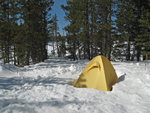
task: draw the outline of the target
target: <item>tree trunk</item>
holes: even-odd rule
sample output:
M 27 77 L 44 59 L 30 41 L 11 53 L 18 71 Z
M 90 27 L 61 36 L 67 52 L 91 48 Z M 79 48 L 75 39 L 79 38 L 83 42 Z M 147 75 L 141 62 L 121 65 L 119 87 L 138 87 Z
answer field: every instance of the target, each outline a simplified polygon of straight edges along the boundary
M 126 60 L 129 61 L 130 61 L 130 49 L 131 51 L 130 44 L 131 46 L 130 38 L 128 38 L 128 42 L 127 49 Z
M 137 61 L 140 61 L 141 50 L 140 46 L 138 46 L 136 47 L 137 53 L 136 58 L 137 56 Z

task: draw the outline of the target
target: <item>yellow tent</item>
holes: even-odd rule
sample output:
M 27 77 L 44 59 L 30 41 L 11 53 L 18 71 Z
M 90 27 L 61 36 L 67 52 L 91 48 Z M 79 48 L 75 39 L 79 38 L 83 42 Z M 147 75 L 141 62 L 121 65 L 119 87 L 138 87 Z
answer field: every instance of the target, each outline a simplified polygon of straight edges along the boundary
M 98 56 L 94 58 L 93 58 L 87 65 L 81 74 L 79 78 L 72 83 L 73 86 L 81 88 L 92 88 L 97 89 L 103 91 L 110 91 L 112 89 L 112 85 L 113 85 L 117 82 L 118 78 L 114 69 L 112 65 L 108 59 L 106 57 L 102 56 Z

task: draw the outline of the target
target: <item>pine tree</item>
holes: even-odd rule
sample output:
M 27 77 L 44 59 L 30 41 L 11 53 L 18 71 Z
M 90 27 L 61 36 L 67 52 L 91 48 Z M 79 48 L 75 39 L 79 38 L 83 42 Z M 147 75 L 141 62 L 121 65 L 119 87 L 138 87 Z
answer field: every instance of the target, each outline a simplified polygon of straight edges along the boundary
M 99 40 L 99 35 L 97 31 L 98 31 L 100 25 L 98 21 L 99 18 L 98 17 L 99 12 L 98 11 L 98 7 L 99 7 L 97 3 L 99 1 L 95 0 L 90 0 L 89 5 L 89 9 L 90 15 L 89 20 L 90 26 L 89 24 L 90 28 L 89 30 L 90 34 L 90 43 L 91 57 L 92 59 L 95 55 L 96 57 L 99 53 L 98 48 L 100 48 L 101 44 L 97 42 L 101 42 Z
M 0 6 L 1 10 L 0 18 L 1 22 L 0 31 L 1 31 L 0 35 L 0 39 L 2 52 L 2 58 L 3 58 L 5 63 L 9 63 L 9 58 L 10 54 L 9 56 L 10 44 L 11 40 L 10 29 L 10 24 L 11 26 L 10 21 L 10 8 L 9 1 L 4 1 L 6 0 L 2 1 L 1 2 Z
M 67 6 L 63 6 L 62 4 L 62 7 L 65 11 L 66 15 L 66 20 L 70 21 L 70 24 L 69 25 L 65 27 L 65 30 L 68 32 L 67 37 L 68 46 L 67 50 L 71 53 L 71 56 L 70 57 L 75 60 L 77 59 L 77 54 L 76 56 L 77 48 L 79 49 L 79 45 L 78 45 L 80 29 L 82 24 L 82 22 L 81 17 L 82 19 L 81 11 L 82 5 L 82 1 L 77 0 L 73 0 L 73 1 L 68 0 L 67 2 Z
M 49 15 L 48 13 L 51 9 L 52 4 L 53 6 L 53 0 L 38 0 L 40 1 L 32 0 L 21 0 L 23 1 L 17 0 L 11 0 L 13 1 L 7 0 L 2 0 L 0 3 L 0 25 L 1 23 L 0 30 L 0 47 L 3 60 L 4 58 L 4 63 L 8 63 L 11 62 L 19 66 L 29 65 L 31 63 L 29 62 L 36 63 L 42 61 L 47 58 L 47 51 L 46 47 L 48 40 L 48 31 L 47 27 L 49 19 Z
M 71 53 L 75 59 L 76 56 L 76 52 L 79 51 L 79 58 L 90 59 L 99 54 L 102 54 L 110 58 L 111 54 L 111 50 L 113 42 L 112 35 L 112 13 L 113 13 L 112 9 L 113 5 L 113 1 L 111 0 L 70 0 L 67 2 L 67 6 L 63 6 L 64 11 L 65 9 L 66 15 L 66 20 L 70 21 L 70 25 L 66 26 L 66 30 L 68 33 L 68 37 L 70 44 L 70 48 L 69 50 L 73 52 Z M 83 53 L 83 56 L 81 55 L 80 54 Z
M 18 26 L 17 25 L 17 21 L 18 7 L 17 2 L 19 1 L 12 1 L 6 0 L 2 0 L 0 3 L 0 25 L 1 23 L 0 30 L 0 43 L 2 54 L 2 58 L 4 59 L 4 63 L 8 63 L 12 61 L 13 61 L 13 52 L 12 47 L 13 43 L 13 39 L 16 34 L 16 30 Z
M 139 25 L 139 33 L 136 39 L 134 40 L 137 42 L 136 45 L 141 47 L 142 49 L 142 53 L 144 56 L 149 55 L 150 55 L 150 8 L 149 10 L 150 4 L 150 0 L 140 0 L 137 5 L 138 7 L 139 13 L 140 15 L 138 19 Z
M 18 64 L 24 65 L 28 65 L 30 61 L 30 57 L 33 63 L 36 63 L 42 61 L 47 58 L 47 52 L 46 47 L 48 39 L 48 35 L 47 26 L 48 22 L 47 17 L 48 12 L 51 8 L 52 3 L 53 4 L 52 0 L 47 0 L 43 1 L 43 0 L 36 2 L 38 1 L 33 0 L 29 0 L 27 1 L 25 0 L 20 2 L 22 7 L 21 8 L 22 20 L 24 21 L 21 27 L 22 28 L 18 34 L 19 35 L 17 39 L 16 40 L 20 41 L 20 37 L 22 37 L 23 43 L 24 46 L 20 46 L 24 48 L 19 48 L 17 49 L 21 49 L 24 51 L 20 51 L 24 53 L 21 53 L 24 54 L 24 57 L 21 56 L 22 61 L 21 59 L 20 61 L 18 56 L 18 59 L 20 63 Z M 22 29 L 25 32 L 23 33 L 22 34 Z M 19 54 L 21 54 L 19 51 L 18 55 Z M 22 35 L 24 36 L 20 36 L 21 35 Z
M 112 16 L 114 12 L 113 11 L 114 1 L 112 0 L 97 0 L 98 5 L 99 7 L 98 6 L 99 17 L 98 21 L 100 22 L 99 29 L 99 33 L 101 36 L 101 38 L 99 38 L 101 41 L 101 54 L 102 54 L 109 58 L 110 60 L 111 58 L 111 52 L 113 43 L 112 32 L 113 34 L 112 30 L 112 26 L 113 24 L 112 20 Z
M 62 36 L 59 34 L 57 38 L 58 48 L 59 52 L 58 50 L 58 57 L 64 57 L 66 53 L 66 44 L 65 46 L 66 38 L 63 36 Z
M 117 17 L 116 24 L 117 22 L 118 33 L 116 33 L 122 37 L 118 40 L 123 40 L 122 47 L 125 48 L 126 48 L 126 50 L 124 54 L 125 54 L 126 58 L 126 60 L 131 60 L 131 44 L 134 44 L 134 39 L 137 34 L 136 35 L 136 30 L 137 28 L 135 26 L 137 21 L 135 12 L 135 2 L 134 2 L 130 0 L 119 0 L 118 2 Z
M 51 22 L 49 26 L 49 33 L 52 39 L 53 43 L 53 51 L 52 52 L 55 56 L 55 41 L 56 43 L 57 54 L 59 53 L 58 42 L 58 37 L 57 39 L 58 33 L 58 27 L 57 23 L 58 19 L 57 21 L 57 15 L 56 14 L 52 17 Z M 60 55 L 58 55 L 58 56 L 59 56 Z

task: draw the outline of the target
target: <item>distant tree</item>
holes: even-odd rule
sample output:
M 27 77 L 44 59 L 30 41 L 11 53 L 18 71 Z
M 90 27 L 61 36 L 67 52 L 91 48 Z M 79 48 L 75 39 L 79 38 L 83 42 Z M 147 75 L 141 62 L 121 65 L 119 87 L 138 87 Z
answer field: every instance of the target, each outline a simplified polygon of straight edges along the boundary
M 57 21 L 57 15 L 56 14 L 52 17 L 50 25 L 48 26 L 49 30 L 50 37 L 52 38 L 53 44 L 53 54 L 55 54 L 55 43 L 56 41 L 56 46 L 57 52 L 59 52 L 58 47 L 58 37 L 57 39 L 58 35 L 58 28 L 59 30 L 57 23 L 58 19 Z
M 66 54 L 66 44 L 65 46 L 66 38 L 63 36 L 62 36 L 59 34 L 57 38 L 58 42 L 58 57 L 64 57 Z

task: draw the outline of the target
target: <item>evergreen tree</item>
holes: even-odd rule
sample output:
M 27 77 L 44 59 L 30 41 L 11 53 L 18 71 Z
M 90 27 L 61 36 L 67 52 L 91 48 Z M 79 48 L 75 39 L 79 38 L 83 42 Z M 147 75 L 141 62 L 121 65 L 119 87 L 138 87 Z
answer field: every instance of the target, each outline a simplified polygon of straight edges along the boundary
M 0 45 L 2 53 L 2 58 L 4 59 L 4 63 L 7 63 L 12 62 L 16 65 L 20 66 L 29 65 L 30 62 L 35 63 L 42 61 L 47 58 L 47 51 L 46 47 L 48 40 L 48 31 L 47 27 L 49 19 L 48 13 L 51 9 L 52 4 L 53 6 L 53 0 L 42 0 L 38 1 L 34 0 L 21 0 L 23 1 L 18 0 L 14 1 L 7 0 L 2 0 L 0 3 L 0 25 L 1 23 L 0 30 Z
M 58 53 L 58 57 L 64 57 L 66 53 L 66 45 L 65 44 L 66 40 L 64 36 L 62 36 L 59 34 L 58 38 L 57 36 L 58 42 L 57 40 L 58 46 L 58 51 L 59 49 Z
M 144 56 L 149 55 L 150 55 L 150 7 L 149 9 L 150 5 L 150 0 L 140 0 L 137 4 L 139 12 L 140 15 L 138 19 L 139 25 L 139 32 L 137 38 L 134 40 L 137 42 L 136 45 L 141 47 L 142 49 L 142 53 Z
M 67 33 L 68 31 L 68 36 L 71 41 L 70 40 L 71 43 L 69 47 L 72 52 L 73 57 L 76 57 L 76 52 L 77 50 L 81 52 L 78 53 L 82 53 L 83 51 L 83 58 L 86 59 L 90 59 L 99 54 L 102 54 L 110 58 L 111 54 L 111 50 L 113 42 L 112 35 L 112 19 L 113 9 L 112 11 L 113 5 L 114 5 L 112 0 L 68 0 L 67 5 L 68 6 L 63 6 L 63 10 L 64 8 L 66 12 L 66 20 L 70 21 L 70 26 L 69 24 L 66 28 Z
M 136 28 L 135 26 L 137 21 L 135 12 L 135 2 L 134 2 L 131 0 L 118 0 L 117 18 L 116 23 L 117 23 L 118 33 L 116 34 L 120 35 L 121 38 L 118 40 L 123 40 L 120 42 L 124 42 L 122 43 L 122 47 L 126 49 L 125 53 L 124 53 L 126 57 L 126 60 L 131 60 L 131 44 L 134 44 L 134 39 L 137 34 L 136 33 Z
M 10 44 L 11 40 L 10 29 L 10 24 L 11 26 L 10 21 L 10 7 L 9 3 L 10 5 L 9 1 L 8 1 L 2 0 L 4 1 L 1 1 L 0 7 L 1 11 L 0 14 L 1 12 L 0 17 L 0 21 L 1 19 L 0 24 L 1 24 L 0 29 L 1 33 L 0 31 L 0 41 L 1 45 L 2 57 L 3 58 L 5 63 L 9 63 L 9 56 Z
M 47 0 L 43 1 L 43 0 L 38 1 L 32 0 L 22 0 L 24 1 L 20 1 L 21 7 L 21 12 L 23 23 L 21 26 L 22 30 L 21 28 L 20 32 L 16 38 L 16 42 L 21 41 L 20 39 L 22 36 L 23 45 L 21 49 L 18 44 L 17 48 L 18 47 L 17 51 L 18 55 L 21 54 L 21 57 L 18 56 L 18 65 L 22 66 L 23 65 L 28 65 L 30 62 L 31 60 L 34 64 L 35 63 L 42 61 L 47 58 L 47 52 L 46 47 L 48 39 L 48 35 L 47 26 L 48 22 L 47 17 L 48 12 L 51 8 L 52 3 L 53 4 L 52 0 Z M 23 54 L 23 58 L 22 56 Z M 22 60 L 19 60 L 20 59 Z
M 110 60 L 111 58 L 111 52 L 113 43 L 112 30 L 113 26 L 112 28 L 113 23 L 112 18 L 114 11 L 113 13 L 114 1 L 112 0 L 98 0 L 97 2 L 99 7 L 98 9 L 99 15 L 99 19 L 98 19 L 100 24 L 99 29 L 99 33 L 101 36 L 100 41 L 101 39 L 101 54 L 102 54 L 109 58 Z
M 79 35 L 82 23 L 83 20 L 81 20 L 82 16 L 81 14 L 82 2 L 84 0 L 78 1 L 80 0 L 68 0 L 67 2 L 67 6 L 63 6 L 62 4 L 62 8 L 65 10 L 66 16 L 65 18 L 71 23 L 69 25 L 65 27 L 65 30 L 68 32 L 67 37 L 68 46 L 67 50 L 71 53 L 71 58 L 75 60 L 77 59 L 77 54 L 76 56 L 77 48 L 79 49 L 80 48 L 78 44 L 79 38 L 80 36 Z
M 49 26 L 49 33 L 52 39 L 53 43 L 53 51 L 52 52 L 54 56 L 55 54 L 55 41 L 56 43 L 57 54 L 59 53 L 58 42 L 58 37 L 57 39 L 58 31 L 58 27 L 57 23 L 58 19 L 57 21 L 57 15 L 56 14 L 52 17 L 51 22 Z M 58 56 L 59 56 L 60 55 L 58 55 Z
M 12 51 L 13 39 L 16 34 L 16 30 L 18 26 L 17 25 L 17 21 L 18 17 L 17 19 L 18 11 L 18 6 L 17 2 L 19 1 L 2 0 L 0 3 L 0 26 L 1 24 L 0 29 L 0 43 L 2 54 L 2 58 L 4 59 L 4 63 L 8 63 L 13 60 L 13 55 Z

